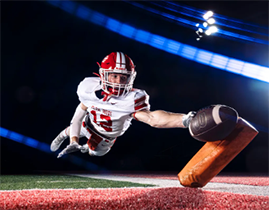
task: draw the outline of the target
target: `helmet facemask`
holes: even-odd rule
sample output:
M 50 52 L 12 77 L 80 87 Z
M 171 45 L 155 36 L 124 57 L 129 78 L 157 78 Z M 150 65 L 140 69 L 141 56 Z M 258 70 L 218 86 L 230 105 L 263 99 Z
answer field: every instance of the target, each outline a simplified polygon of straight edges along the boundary
M 135 66 L 134 66 L 133 62 L 130 57 L 129 57 L 125 54 L 121 52 L 112 52 L 104 58 L 100 66 L 99 73 L 100 74 L 102 90 L 109 95 L 112 95 L 117 97 L 126 95 L 127 94 L 132 90 L 134 81 L 136 76 Z M 125 84 L 121 84 L 115 83 L 109 81 L 109 75 L 110 73 L 119 74 L 123 74 L 128 76 L 127 80 Z
M 117 96 L 115 97 L 123 96 L 127 94 L 132 90 L 134 81 L 136 76 L 136 72 L 131 72 L 122 70 L 118 70 L 106 69 L 100 68 L 99 71 L 101 79 L 101 83 L 102 89 L 103 91 L 110 95 Z M 119 74 L 123 74 L 128 76 L 127 80 L 125 84 L 117 83 L 110 82 L 108 76 L 112 73 Z

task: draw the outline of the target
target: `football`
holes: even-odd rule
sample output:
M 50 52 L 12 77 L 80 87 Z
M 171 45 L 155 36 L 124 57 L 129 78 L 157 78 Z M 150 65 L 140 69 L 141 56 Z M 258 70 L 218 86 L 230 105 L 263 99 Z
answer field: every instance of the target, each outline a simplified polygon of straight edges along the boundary
M 190 122 L 189 131 L 192 137 L 200 141 L 207 142 L 221 140 L 225 138 L 232 132 L 235 127 L 238 120 L 238 114 L 236 110 L 228 106 L 224 105 L 213 105 L 206 107 L 199 110 L 195 116 Z

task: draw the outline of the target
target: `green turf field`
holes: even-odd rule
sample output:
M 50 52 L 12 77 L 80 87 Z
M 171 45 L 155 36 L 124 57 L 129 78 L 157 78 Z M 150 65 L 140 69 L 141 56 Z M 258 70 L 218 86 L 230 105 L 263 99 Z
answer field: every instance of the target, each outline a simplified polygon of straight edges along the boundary
M 100 179 L 96 179 L 80 177 L 67 175 L 0 175 L 0 190 L 11 190 L 34 189 L 61 189 L 72 188 L 76 189 L 89 188 L 110 188 L 133 187 L 148 187 L 153 185 L 139 184 L 128 182 L 123 182 L 106 180 Z

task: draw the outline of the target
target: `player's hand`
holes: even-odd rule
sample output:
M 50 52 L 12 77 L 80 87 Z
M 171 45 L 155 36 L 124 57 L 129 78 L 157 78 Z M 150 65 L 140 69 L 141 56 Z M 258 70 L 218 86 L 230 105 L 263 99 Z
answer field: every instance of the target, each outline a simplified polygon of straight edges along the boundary
M 82 146 L 80 145 L 76 142 L 73 142 L 71 143 L 63 150 L 58 154 L 57 158 L 61 158 L 63 155 L 71 153 L 78 151 L 80 151 Z
M 190 112 L 182 117 L 182 122 L 185 127 L 188 128 L 192 119 L 195 117 L 196 113 L 195 111 L 190 111 Z

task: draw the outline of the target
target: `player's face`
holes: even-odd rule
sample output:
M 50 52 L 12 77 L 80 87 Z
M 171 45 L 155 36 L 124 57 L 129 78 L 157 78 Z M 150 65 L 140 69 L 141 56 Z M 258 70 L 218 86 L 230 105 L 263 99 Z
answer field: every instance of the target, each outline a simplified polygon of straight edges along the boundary
M 108 76 L 108 81 L 112 83 L 122 84 L 126 84 L 128 79 L 128 76 L 124 74 L 116 73 L 110 73 Z

